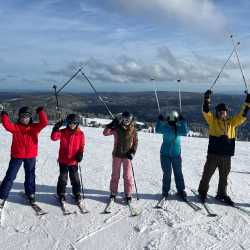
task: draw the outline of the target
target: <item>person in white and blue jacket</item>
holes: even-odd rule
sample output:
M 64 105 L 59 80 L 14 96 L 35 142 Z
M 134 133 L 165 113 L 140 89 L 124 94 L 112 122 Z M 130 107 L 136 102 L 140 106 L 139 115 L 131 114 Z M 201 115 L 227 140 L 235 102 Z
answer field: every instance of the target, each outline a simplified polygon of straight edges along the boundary
M 186 198 L 185 185 L 182 170 L 181 145 L 180 140 L 180 136 L 184 136 L 188 134 L 189 129 L 186 121 L 181 114 L 176 111 L 171 111 L 169 115 L 165 119 L 163 115 L 159 115 L 156 126 L 156 133 L 163 134 L 163 142 L 161 146 L 160 154 L 161 166 L 163 171 L 162 190 L 162 195 L 166 198 L 169 192 L 171 184 L 171 180 L 172 168 L 174 173 L 177 193 L 180 197 L 184 199 Z

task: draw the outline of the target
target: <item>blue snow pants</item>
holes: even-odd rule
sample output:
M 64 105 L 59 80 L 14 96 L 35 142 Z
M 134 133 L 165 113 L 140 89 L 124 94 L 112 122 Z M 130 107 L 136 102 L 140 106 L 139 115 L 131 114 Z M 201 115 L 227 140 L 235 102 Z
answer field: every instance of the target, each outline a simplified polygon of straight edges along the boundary
M 161 166 L 163 171 L 162 188 L 162 193 L 163 195 L 167 195 L 170 189 L 171 185 L 171 179 L 172 169 L 173 169 L 175 180 L 177 192 L 181 192 L 181 191 L 185 190 L 185 186 L 184 181 L 182 170 L 182 161 L 181 156 L 175 157 L 164 156 L 162 153 L 160 157 L 161 162 Z
M 24 186 L 26 195 L 28 196 L 32 194 L 35 194 L 35 172 L 36 158 L 20 159 L 22 158 L 11 158 L 8 169 L 0 187 L 0 199 L 2 199 L 6 200 L 12 187 L 13 183 L 22 164 L 23 163 L 24 164 L 25 178 Z

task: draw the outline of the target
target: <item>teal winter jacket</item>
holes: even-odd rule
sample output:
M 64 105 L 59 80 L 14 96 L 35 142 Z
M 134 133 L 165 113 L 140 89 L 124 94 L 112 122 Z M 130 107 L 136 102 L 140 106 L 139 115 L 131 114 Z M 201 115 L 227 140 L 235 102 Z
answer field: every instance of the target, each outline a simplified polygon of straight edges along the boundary
M 176 157 L 180 156 L 181 152 L 181 149 L 180 136 L 186 136 L 189 130 L 186 120 L 182 120 L 176 123 L 176 133 L 174 127 L 169 125 L 168 123 L 158 120 L 156 126 L 156 133 L 163 134 L 163 142 L 162 144 L 160 153 L 165 156 L 170 157 Z

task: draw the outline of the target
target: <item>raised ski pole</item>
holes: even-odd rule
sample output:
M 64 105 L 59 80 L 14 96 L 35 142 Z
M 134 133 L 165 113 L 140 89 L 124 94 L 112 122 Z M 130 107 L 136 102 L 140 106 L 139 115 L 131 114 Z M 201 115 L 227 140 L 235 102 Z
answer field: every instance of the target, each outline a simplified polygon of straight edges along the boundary
M 131 164 L 133 176 L 135 186 L 136 192 L 136 196 L 138 201 L 139 199 L 139 197 L 137 188 L 135 176 L 134 171 L 133 165 L 131 160 Z
M 59 90 L 57 90 L 57 86 L 55 85 L 53 85 L 55 98 L 56 98 L 56 110 L 58 115 L 59 113 L 59 119 L 61 119 L 61 113 L 59 105 L 58 94 L 73 80 L 79 73 L 81 69 L 81 68 L 79 69 L 71 76 L 69 80 L 67 80 Z
M 159 115 L 161 113 L 160 109 L 159 98 L 158 100 L 157 86 L 155 81 L 155 89 L 154 94 L 155 92 L 155 97 L 157 105 Z M 149 80 L 153 81 L 156 79 L 152 78 Z
M 241 63 L 239 57 L 235 43 L 233 37 L 233 35 L 230 35 L 230 39 L 231 38 L 235 53 L 235 54 L 237 58 L 238 63 L 242 76 L 245 86 L 245 93 L 248 93 L 248 88 L 247 84 L 243 71 Z M 240 44 L 238 41 L 237 45 Z
M 63 85 L 57 92 L 58 95 L 72 80 L 78 75 L 82 68 L 79 69 L 71 76 L 69 80 L 66 81 Z
M 55 85 L 53 85 L 55 97 L 56 99 L 56 110 L 59 110 L 59 103 L 58 99 L 57 86 Z
M 87 76 L 86 76 L 84 72 L 83 73 L 81 69 L 80 72 L 82 75 L 87 81 L 93 90 L 96 96 L 105 107 L 111 117 L 114 118 L 114 116 L 108 106 L 103 100 L 102 98 L 98 93 L 94 86 L 90 81 Z
M 58 94 L 72 81 L 81 71 L 90 61 L 89 59 L 85 64 L 85 65 L 82 66 L 69 78 L 63 85 L 56 93 Z
M 61 113 L 59 105 L 58 95 L 57 90 L 57 86 L 55 85 L 53 85 L 54 93 L 56 100 L 56 114 L 58 117 L 57 118 L 58 120 L 61 119 Z
M 181 114 L 182 112 L 182 105 L 181 92 L 180 84 L 181 80 L 179 78 L 177 81 L 178 85 L 179 99 L 179 108 Z
M 82 177 L 81 165 L 79 164 L 78 163 L 78 167 L 80 174 L 80 179 L 81 189 L 83 197 L 84 199 L 85 194 L 84 196 L 84 191 Z
M 214 81 L 209 89 L 212 90 L 216 84 L 225 67 L 231 58 L 234 53 L 235 49 L 236 51 L 236 46 L 235 46 L 227 59 L 223 65 L 220 71 Z M 238 46 L 241 44 L 238 42 L 237 45 Z

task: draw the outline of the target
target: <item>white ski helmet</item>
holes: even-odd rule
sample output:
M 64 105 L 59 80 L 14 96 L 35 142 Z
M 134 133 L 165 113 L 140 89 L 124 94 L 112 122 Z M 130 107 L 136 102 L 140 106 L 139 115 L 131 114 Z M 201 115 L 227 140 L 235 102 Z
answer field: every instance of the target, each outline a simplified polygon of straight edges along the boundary
M 179 116 L 179 113 L 175 110 L 174 110 L 170 112 L 168 118 L 169 121 L 176 122 Z

